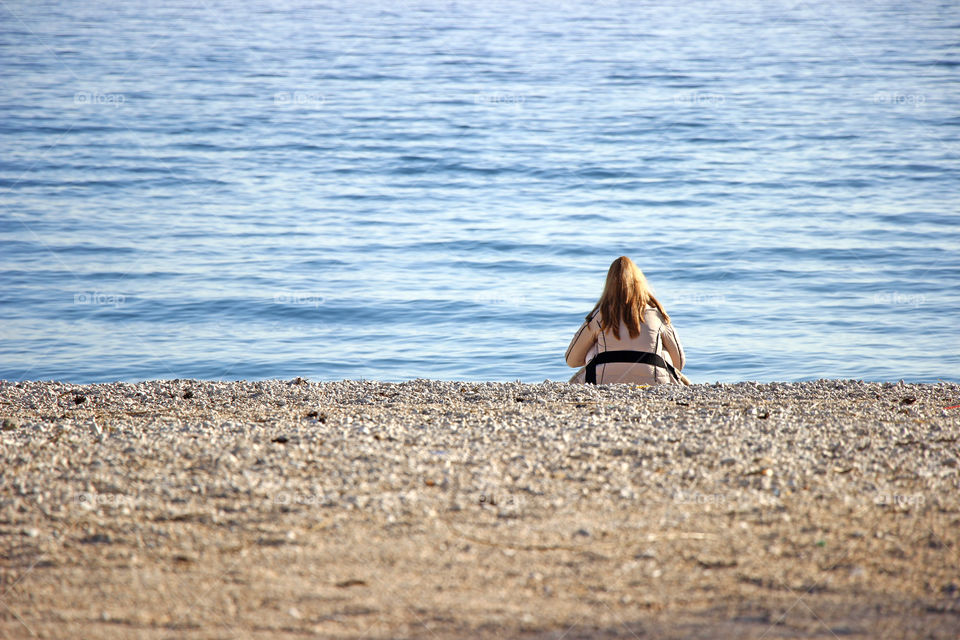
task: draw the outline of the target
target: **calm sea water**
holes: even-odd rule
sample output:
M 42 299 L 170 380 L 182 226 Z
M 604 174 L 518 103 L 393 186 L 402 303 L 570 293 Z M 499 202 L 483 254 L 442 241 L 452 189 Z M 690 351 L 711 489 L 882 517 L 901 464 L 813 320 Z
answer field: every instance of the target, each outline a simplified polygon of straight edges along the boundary
M 208 1 L 104 3 L 5 0 L 0 12 L 0 378 L 99 381 L 174 378 L 446 379 L 538 381 L 570 377 L 562 357 L 568 341 L 598 296 L 611 259 L 628 254 L 644 270 L 672 317 L 687 351 L 693 381 L 798 380 L 832 377 L 921 381 L 960 380 L 960 6 L 955 2 L 499 2 Z

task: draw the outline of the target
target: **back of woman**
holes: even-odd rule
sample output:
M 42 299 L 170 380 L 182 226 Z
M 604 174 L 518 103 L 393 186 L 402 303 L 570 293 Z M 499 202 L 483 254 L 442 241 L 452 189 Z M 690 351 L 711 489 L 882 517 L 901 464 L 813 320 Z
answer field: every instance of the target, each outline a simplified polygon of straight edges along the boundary
M 680 383 L 684 378 L 679 372 L 685 364 L 685 358 L 681 344 L 668 315 L 653 295 L 642 273 L 629 258 L 619 257 L 610 267 L 603 295 L 574 336 L 566 352 L 566 363 L 572 367 L 583 367 L 570 381 L 600 384 L 627 383 L 655 385 L 659 384 Z M 607 322 L 604 317 L 616 318 L 616 322 Z

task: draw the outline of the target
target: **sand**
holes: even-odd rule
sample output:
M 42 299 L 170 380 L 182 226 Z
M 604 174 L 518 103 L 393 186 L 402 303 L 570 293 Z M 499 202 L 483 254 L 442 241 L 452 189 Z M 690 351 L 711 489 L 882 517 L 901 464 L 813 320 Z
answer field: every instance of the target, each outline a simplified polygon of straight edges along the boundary
M 315 383 L 300 380 L 252 382 L 162 381 L 81 386 L 49 382 L 0 383 L 2 479 L 0 483 L 0 638 L 957 638 L 960 627 L 960 407 L 960 386 L 847 381 L 655 387 L 416 381 L 398 384 L 363 381 Z

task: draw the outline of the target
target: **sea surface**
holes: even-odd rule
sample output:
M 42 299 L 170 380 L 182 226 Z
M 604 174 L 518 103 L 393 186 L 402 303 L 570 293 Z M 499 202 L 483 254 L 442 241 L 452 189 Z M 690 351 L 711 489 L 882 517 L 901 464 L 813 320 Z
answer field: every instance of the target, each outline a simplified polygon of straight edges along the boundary
M 112 2 L 5 0 L 0 5 L 0 380 L 59 379 L 78 383 L 163 378 L 453 379 L 479 381 L 567 379 L 573 372 L 562 360 L 568 342 L 599 295 L 611 260 L 627 254 L 642 268 L 678 328 L 693 382 L 851 378 L 886 381 L 960 381 L 960 3 L 949 1 L 522 2 L 197 0 Z

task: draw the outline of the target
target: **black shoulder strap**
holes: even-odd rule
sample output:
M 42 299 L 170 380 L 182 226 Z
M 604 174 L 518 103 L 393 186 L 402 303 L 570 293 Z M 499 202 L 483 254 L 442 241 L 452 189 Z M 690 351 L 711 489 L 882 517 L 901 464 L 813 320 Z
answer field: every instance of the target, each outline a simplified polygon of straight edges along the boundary
M 667 369 L 673 379 L 679 383 L 679 376 L 675 368 L 656 353 L 633 351 L 606 351 L 596 355 L 586 366 L 585 381 L 590 384 L 597 384 L 596 371 L 597 366 L 613 362 L 624 362 L 644 364 L 648 364 Z

